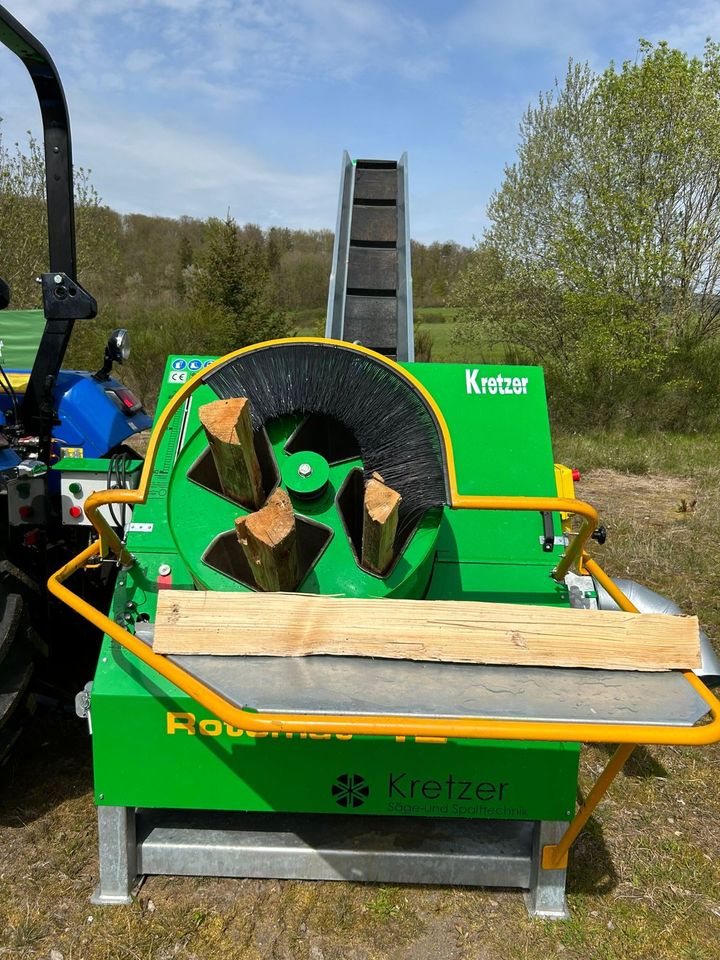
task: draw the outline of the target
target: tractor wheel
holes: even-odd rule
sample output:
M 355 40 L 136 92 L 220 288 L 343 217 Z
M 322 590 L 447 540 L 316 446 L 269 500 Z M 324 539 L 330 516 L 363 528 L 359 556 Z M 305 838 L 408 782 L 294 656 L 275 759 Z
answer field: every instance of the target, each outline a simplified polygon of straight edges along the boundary
M 34 699 L 30 691 L 30 683 L 38 650 L 37 638 L 30 624 L 28 613 L 23 598 L 19 593 L 11 592 L 6 585 L 0 584 L 0 766 L 6 762 L 14 745 L 34 711 Z

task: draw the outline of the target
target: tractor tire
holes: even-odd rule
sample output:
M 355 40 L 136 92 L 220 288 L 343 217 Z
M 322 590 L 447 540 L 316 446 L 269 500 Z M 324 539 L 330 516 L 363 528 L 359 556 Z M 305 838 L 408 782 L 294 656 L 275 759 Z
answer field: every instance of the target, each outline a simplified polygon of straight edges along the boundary
M 34 699 L 30 689 L 30 683 L 39 649 L 23 598 L 19 593 L 11 592 L 6 585 L 0 583 L 0 767 L 6 762 L 14 745 L 34 712 Z

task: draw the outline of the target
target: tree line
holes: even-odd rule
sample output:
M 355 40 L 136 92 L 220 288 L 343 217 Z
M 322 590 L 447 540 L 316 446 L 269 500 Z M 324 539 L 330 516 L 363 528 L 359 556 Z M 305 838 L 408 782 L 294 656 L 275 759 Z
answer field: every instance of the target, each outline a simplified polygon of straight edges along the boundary
M 133 354 L 125 374 L 149 406 L 153 405 L 163 359 L 171 352 L 219 353 L 254 342 L 299 331 L 322 332 L 334 238 L 330 230 L 297 230 L 238 223 L 229 213 L 225 219 L 170 218 L 119 213 L 104 205 L 93 187 L 89 171 L 75 169 L 78 279 L 97 298 L 100 310 L 98 320 L 76 325 L 66 362 L 85 368 L 97 363 L 109 327 L 129 327 L 134 341 Z M 31 135 L 26 145 L 9 148 L 0 140 L 0 273 L 11 285 L 14 308 L 32 308 L 41 306 L 36 276 L 47 267 L 47 253 L 44 168 L 41 146 Z M 415 301 L 418 306 L 442 306 L 456 277 L 471 255 L 470 249 L 454 243 L 412 244 Z

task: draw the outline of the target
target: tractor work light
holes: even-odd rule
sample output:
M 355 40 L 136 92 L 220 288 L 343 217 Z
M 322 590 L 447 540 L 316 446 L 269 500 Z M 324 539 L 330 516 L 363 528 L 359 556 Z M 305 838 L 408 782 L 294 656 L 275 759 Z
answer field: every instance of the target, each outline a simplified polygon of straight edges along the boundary
M 127 329 L 121 328 L 113 331 L 108 340 L 107 348 L 111 358 L 114 362 L 123 363 L 129 359 L 131 350 L 130 336 Z

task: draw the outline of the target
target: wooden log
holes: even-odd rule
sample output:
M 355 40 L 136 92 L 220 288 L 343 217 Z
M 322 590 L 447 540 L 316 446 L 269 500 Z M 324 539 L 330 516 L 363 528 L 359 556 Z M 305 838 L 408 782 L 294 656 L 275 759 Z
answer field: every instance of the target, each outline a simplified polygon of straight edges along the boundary
M 269 656 L 335 655 L 471 663 L 574 667 L 650 671 L 693 668 L 700 664 L 698 618 L 691 617 L 465 601 L 440 601 L 339 598 L 306 594 L 275 594 L 271 596 L 223 592 L 161 591 L 158 601 L 154 648 L 157 653 Z
M 299 582 L 299 559 L 294 511 L 286 493 L 278 488 L 271 496 L 263 508 L 256 512 L 236 519 L 235 526 L 237 537 L 249 563 L 258 587 L 265 591 L 290 591 L 295 589 Z
M 205 431 L 223 492 L 229 497 L 250 508 L 258 508 L 263 500 L 261 469 L 255 452 L 249 402 L 245 397 L 220 400 L 202 405 L 198 411 L 200 421 Z
M 364 567 L 381 575 L 385 573 L 394 560 L 394 547 L 398 521 L 399 505 L 402 499 L 401 495 L 385 484 L 380 474 L 374 473 L 366 485 L 364 494 L 361 562 Z

